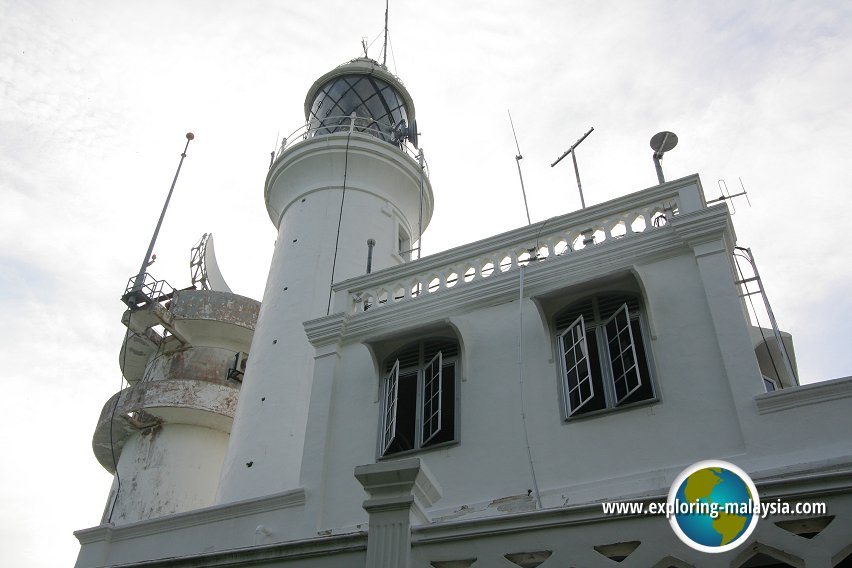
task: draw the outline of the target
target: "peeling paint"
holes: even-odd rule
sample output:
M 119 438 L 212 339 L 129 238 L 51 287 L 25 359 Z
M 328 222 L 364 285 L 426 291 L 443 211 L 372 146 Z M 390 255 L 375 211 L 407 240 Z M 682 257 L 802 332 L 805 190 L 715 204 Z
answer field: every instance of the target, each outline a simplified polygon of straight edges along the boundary
M 495 508 L 499 511 L 504 512 L 519 512 L 535 510 L 536 506 L 534 498 L 529 495 L 520 495 L 516 496 L 509 496 L 498 499 L 496 499 L 489 504 L 489 508 Z

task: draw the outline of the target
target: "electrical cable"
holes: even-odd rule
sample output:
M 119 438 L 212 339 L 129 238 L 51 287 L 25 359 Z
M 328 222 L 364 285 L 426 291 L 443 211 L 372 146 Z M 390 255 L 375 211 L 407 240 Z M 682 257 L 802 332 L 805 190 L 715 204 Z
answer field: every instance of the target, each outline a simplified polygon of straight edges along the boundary
M 394 75 L 396 75 L 398 71 L 397 68 L 397 64 L 395 59 L 395 55 L 394 51 L 390 37 L 388 37 L 389 44 L 394 68 Z
M 367 47 L 366 50 L 368 51 L 371 46 L 383 35 L 384 31 L 385 30 L 381 30 L 377 35 L 370 43 Z M 382 53 L 378 54 L 381 55 L 381 54 Z M 366 52 L 365 55 L 366 57 Z
M 533 461 L 527 426 L 525 410 L 523 371 L 523 305 L 524 265 L 519 265 L 519 318 L 518 341 L 518 372 L 520 392 L 521 415 L 525 441 L 531 475 L 536 501 L 539 509 L 543 508 Z
M 124 371 L 126 363 L 127 347 L 128 340 L 131 335 L 131 325 L 133 310 L 129 310 L 127 329 L 123 345 L 120 388 L 118 393 L 110 415 L 109 434 L 111 455 L 114 468 L 117 487 L 110 509 L 107 519 L 107 523 L 111 522 L 115 507 L 120 494 L 121 482 L 119 471 L 117 465 L 117 459 L 115 453 L 113 427 L 115 416 L 121 397 L 124 386 L 125 378 Z
M 537 233 L 536 238 L 536 243 L 534 249 L 533 248 L 535 258 L 538 258 L 539 242 L 540 237 L 545 227 L 553 217 L 544 220 L 541 224 Z M 571 249 L 570 243 L 566 242 L 567 250 Z
M 329 290 L 327 309 L 327 315 L 330 315 L 330 308 L 332 297 L 334 280 L 334 276 L 339 247 L 339 242 L 346 191 L 346 186 L 348 167 L 348 157 L 352 128 L 350 128 L 346 143 L 344 171 L 341 202 L 340 206 L 335 245 Z

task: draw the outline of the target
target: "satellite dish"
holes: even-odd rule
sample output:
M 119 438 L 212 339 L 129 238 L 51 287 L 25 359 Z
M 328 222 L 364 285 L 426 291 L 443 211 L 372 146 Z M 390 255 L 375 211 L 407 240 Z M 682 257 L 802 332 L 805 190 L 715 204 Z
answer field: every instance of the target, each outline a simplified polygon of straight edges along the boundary
M 416 120 L 412 120 L 408 132 L 408 139 L 412 144 L 416 148 L 418 148 L 418 138 L 417 125 Z
M 659 157 L 662 157 L 662 154 L 676 147 L 678 140 L 677 134 L 667 131 L 662 131 L 653 136 L 650 141 L 650 146 Z
M 678 140 L 677 134 L 667 131 L 663 131 L 654 135 L 650 141 L 650 147 L 654 150 L 653 159 L 659 182 L 661 184 L 665 183 L 665 179 L 660 161 L 663 157 L 664 153 L 676 147 Z

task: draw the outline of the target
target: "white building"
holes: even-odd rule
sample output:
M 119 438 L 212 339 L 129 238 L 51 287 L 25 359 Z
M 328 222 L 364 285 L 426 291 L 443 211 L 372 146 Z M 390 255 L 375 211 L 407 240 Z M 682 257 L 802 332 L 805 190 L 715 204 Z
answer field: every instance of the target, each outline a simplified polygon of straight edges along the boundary
M 400 81 L 370 59 L 358 59 L 323 75 L 307 92 L 305 134 L 283 145 L 267 176 L 264 198 L 278 238 L 259 314 L 257 303 L 225 291 L 187 290 L 171 293 L 155 281 L 124 316 L 131 332 L 121 362 L 131 386 L 106 404 L 93 441 L 98 460 L 117 476 L 101 525 L 75 533 L 82 544 L 77 566 L 363 566 L 369 567 L 612 566 L 661 567 L 852 566 L 852 377 L 799 386 L 790 337 L 752 326 L 734 258 L 738 242 L 725 204 L 707 206 L 699 177 L 690 176 L 415 261 L 417 240 L 431 218 L 434 196 L 416 142 L 414 102 Z M 827 513 L 761 519 L 745 545 L 720 555 L 698 552 L 679 541 L 664 516 L 606 516 L 601 501 L 663 502 L 677 474 L 692 463 L 711 458 L 728 460 L 750 473 L 764 501 L 825 502 Z M 232 379 L 245 351 L 250 359 L 241 384 Z

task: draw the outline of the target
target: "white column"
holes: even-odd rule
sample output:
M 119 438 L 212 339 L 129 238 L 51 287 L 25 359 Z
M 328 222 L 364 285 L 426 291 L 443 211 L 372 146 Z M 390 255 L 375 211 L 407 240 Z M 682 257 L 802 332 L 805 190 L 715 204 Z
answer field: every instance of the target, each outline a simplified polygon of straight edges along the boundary
M 418 457 L 404 460 L 364 465 L 355 468 L 355 476 L 370 496 L 362 505 L 369 515 L 369 531 L 368 535 L 367 568 L 409 568 L 411 557 L 411 525 L 429 523 L 425 510 L 440 498 L 440 489 Z

